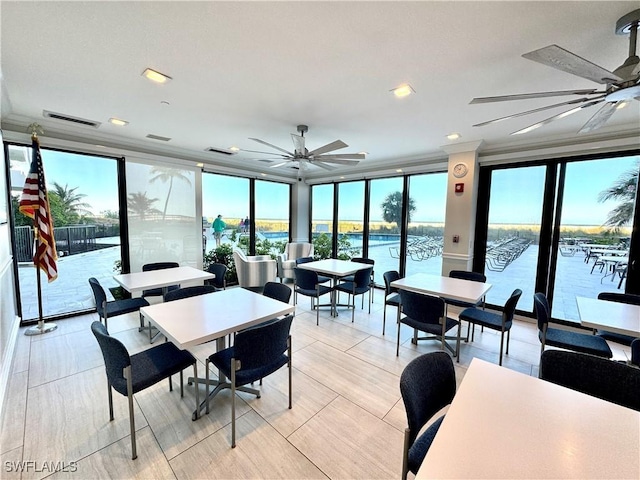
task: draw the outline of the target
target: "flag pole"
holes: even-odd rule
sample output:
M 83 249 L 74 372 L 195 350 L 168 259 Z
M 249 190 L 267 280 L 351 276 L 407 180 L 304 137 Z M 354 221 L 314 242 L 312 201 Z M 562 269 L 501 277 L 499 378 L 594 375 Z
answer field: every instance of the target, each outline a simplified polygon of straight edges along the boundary
M 41 240 L 38 228 L 38 215 L 34 215 L 33 229 L 34 241 L 34 263 L 36 270 L 37 291 L 38 311 L 38 324 L 30 327 L 25 330 L 25 335 L 31 336 L 35 335 L 39 335 L 53 331 L 57 329 L 57 324 L 53 323 L 45 323 L 43 317 L 42 293 L 41 278 L 41 270 L 40 266 L 35 260 L 40 252 Z M 34 146 L 39 141 L 37 136 L 38 130 L 42 132 L 42 128 L 38 124 L 34 123 L 28 127 L 31 131 L 31 136 Z M 32 156 L 39 155 L 39 153 L 34 151 Z

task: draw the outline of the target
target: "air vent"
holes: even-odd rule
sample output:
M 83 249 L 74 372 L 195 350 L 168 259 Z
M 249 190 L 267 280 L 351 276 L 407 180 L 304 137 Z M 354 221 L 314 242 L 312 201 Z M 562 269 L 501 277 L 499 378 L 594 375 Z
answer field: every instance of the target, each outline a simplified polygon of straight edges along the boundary
M 209 147 L 204 150 L 208 152 L 223 154 L 224 155 L 233 155 L 237 153 L 233 151 L 219 148 L 211 147 Z
M 147 138 L 155 140 L 163 141 L 167 142 L 171 140 L 171 138 L 167 137 L 160 136 L 151 134 L 149 134 L 145 136 Z
M 97 128 L 99 127 L 101 123 L 96 121 L 89 120 L 71 116 L 64 114 L 43 110 L 43 116 L 46 117 L 73 123 L 76 125 L 82 125 Z

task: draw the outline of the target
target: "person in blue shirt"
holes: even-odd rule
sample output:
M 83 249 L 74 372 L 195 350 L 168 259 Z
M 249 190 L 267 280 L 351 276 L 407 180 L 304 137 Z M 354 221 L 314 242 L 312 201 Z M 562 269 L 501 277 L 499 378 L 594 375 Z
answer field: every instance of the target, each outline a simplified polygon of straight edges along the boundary
M 219 247 L 221 243 L 221 238 L 226 226 L 225 222 L 222 219 L 222 215 L 218 215 L 214 221 L 212 227 L 216 243 L 216 247 Z

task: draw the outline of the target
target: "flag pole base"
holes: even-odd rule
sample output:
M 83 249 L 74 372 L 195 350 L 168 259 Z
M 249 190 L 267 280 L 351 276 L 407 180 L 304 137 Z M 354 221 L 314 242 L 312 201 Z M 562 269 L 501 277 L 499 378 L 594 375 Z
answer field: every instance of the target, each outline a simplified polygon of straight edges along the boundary
M 30 336 L 44 334 L 53 331 L 57 329 L 57 324 L 53 323 L 43 323 L 42 325 L 38 324 L 28 328 L 25 331 L 25 335 Z

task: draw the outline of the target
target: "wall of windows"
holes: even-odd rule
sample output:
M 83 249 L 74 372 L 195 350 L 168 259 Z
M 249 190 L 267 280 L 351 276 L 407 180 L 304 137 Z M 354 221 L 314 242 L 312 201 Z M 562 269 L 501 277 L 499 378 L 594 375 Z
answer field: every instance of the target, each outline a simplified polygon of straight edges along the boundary
M 579 296 L 595 297 L 602 291 L 637 291 L 637 287 L 627 275 L 627 263 L 634 244 L 633 227 L 639 220 L 635 218 L 638 174 L 640 167 L 640 155 L 628 155 L 608 158 L 588 158 L 577 160 L 552 160 L 524 165 L 485 167 L 481 169 L 479 197 L 474 270 L 484 271 L 493 287 L 487 295 L 487 303 L 502 306 L 515 287 L 524 290 L 517 309 L 533 313 L 533 294 L 541 290 L 550 298 L 553 318 L 574 322 L 579 320 L 575 298 Z
M 407 274 L 421 272 L 440 274 L 442 267 L 442 242 L 446 199 L 447 173 L 428 174 L 321 185 L 313 185 L 312 190 L 312 223 L 314 239 L 321 238 L 318 229 L 329 232 L 333 225 L 333 205 L 334 191 L 338 199 L 336 222 L 339 237 L 333 244 L 337 249 L 336 258 L 365 256 L 375 261 L 375 282 L 380 285 L 384 284 L 382 276 L 385 271 L 394 270 Z M 410 214 L 408 228 L 404 229 L 403 206 L 409 193 Z M 405 178 L 410 186 L 410 192 L 405 190 Z

